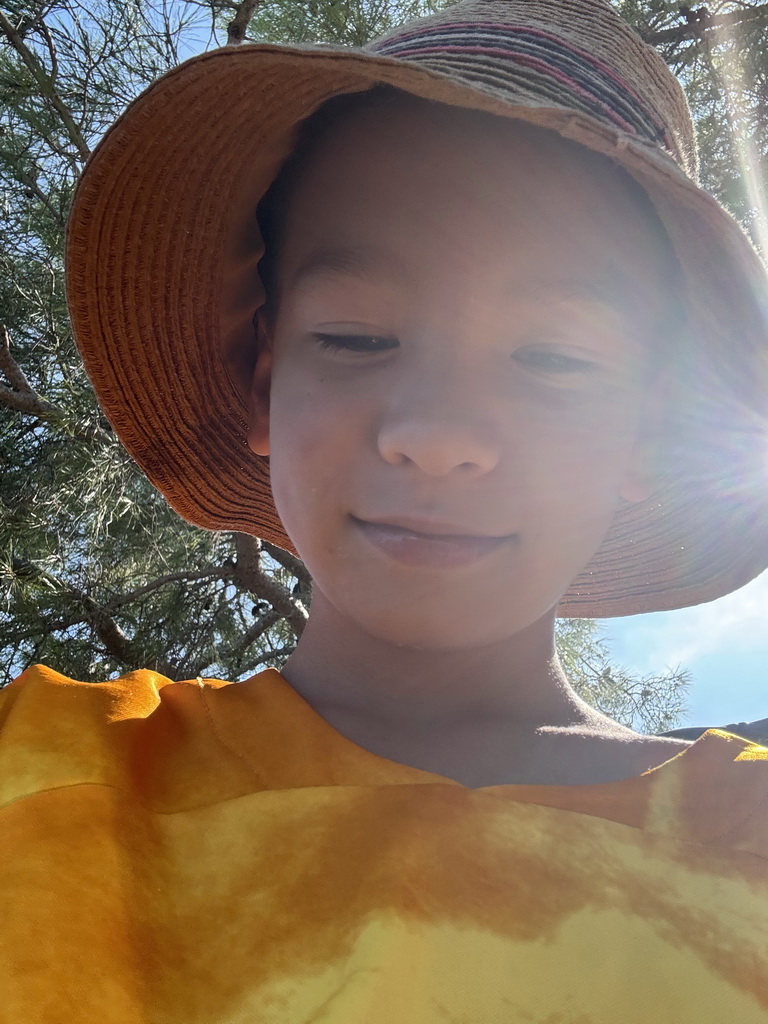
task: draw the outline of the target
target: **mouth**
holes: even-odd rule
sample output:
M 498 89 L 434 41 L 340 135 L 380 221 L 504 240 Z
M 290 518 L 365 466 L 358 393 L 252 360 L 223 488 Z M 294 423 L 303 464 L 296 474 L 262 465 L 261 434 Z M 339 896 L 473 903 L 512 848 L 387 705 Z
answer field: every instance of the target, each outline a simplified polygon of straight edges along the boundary
M 515 539 L 514 533 L 500 536 L 474 532 L 466 526 L 439 521 L 404 518 L 396 520 L 366 520 L 351 516 L 352 522 L 367 541 L 388 557 L 407 565 L 438 569 L 460 567 L 475 563 L 499 550 L 504 545 Z

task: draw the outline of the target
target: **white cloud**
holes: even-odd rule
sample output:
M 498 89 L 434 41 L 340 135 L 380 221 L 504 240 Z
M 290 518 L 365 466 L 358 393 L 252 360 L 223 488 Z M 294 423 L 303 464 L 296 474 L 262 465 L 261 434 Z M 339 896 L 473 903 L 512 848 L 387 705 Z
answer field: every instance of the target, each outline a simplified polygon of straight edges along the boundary
M 672 612 L 639 617 L 631 631 L 627 620 L 625 636 L 631 643 L 637 667 L 644 671 L 657 671 L 660 664 L 673 667 L 680 664 L 693 668 L 696 661 L 714 652 L 726 649 L 743 651 L 768 647 L 768 573 L 764 573 L 745 587 L 714 602 Z

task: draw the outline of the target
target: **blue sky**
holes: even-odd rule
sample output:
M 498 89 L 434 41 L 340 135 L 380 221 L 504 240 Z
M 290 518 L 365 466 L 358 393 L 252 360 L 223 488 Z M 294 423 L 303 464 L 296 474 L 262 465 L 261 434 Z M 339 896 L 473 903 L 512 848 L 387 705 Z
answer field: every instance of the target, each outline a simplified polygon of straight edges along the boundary
M 641 673 L 658 673 L 681 664 L 692 671 L 693 681 L 689 694 L 690 711 L 680 725 L 719 725 L 768 717 L 768 576 L 766 572 L 744 588 L 716 601 L 682 610 L 606 620 L 602 624 L 610 643 L 614 661 Z

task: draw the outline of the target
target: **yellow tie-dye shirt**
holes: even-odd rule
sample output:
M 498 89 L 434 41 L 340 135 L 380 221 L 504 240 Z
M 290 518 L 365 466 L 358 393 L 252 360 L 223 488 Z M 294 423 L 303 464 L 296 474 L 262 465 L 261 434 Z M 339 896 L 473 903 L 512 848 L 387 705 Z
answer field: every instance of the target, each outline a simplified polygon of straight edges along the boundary
M 768 1013 L 768 750 L 724 733 L 711 732 L 658 769 L 622 782 L 575 786 L 496 786 L 472 790 L 450 780 L 380 758 L 344 738 L 318 716 L 274 670 L 241 684 L 173 682 L 148 671 L 98 685 L 75 682 L 36 667 L 0 693 L 0 1016 L 3 1024 L 556 1024 L 767 1024 Z

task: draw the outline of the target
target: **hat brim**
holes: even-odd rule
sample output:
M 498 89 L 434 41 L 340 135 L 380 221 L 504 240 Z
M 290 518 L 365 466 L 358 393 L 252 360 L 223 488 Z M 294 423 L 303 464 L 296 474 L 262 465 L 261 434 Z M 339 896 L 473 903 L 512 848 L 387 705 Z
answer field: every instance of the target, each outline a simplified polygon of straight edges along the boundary
M 136 99 L 97 147 L 78 185 L 69 224 L 67 292 L 75 337 L 103 408 L 129 453 L 182 517 L 202 528 L 250 533 L 292 550 L 272 501 L 267 460 L 253 454 L 246 443 L 248 379 L 254 356 L 252 316 L 260 302 L 257 269 L 260 252 L 255 209 L 292 147 L 296 125 L 329 98 L 386 84 L 420 97 L 537 124 L 612 158 L 636 178 L 655 204 L 685 273 L 695 331 L 717 356 L 736 393 L 766 360 L 765 279 L 761 263 L 733 220 L 659 150 L 573 110 L 521 102 L 408 62 L 348 49 L 247 45 L 208 52 L 174 69 Z M 768 565 L 768 523 L 765 479 L 728 487 L 718 480 L 667 477 L 649 501 L 620 507 L 605 542 L 562 599 L 560 615 L 604 617 L 670 609 L 712 600 L 748 582 Z

